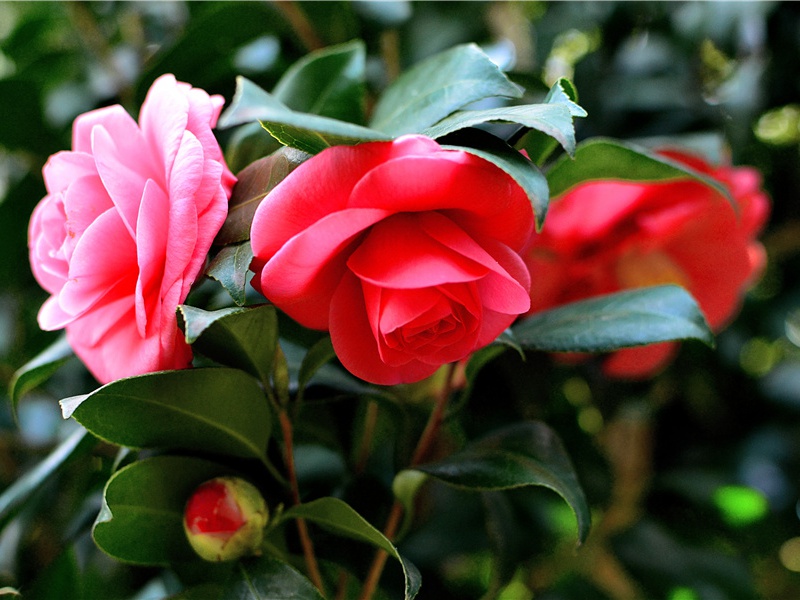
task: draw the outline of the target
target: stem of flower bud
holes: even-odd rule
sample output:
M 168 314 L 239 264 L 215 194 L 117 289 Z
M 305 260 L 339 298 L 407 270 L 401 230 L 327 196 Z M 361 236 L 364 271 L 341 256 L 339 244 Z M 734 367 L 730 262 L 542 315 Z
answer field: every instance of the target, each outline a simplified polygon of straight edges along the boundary
M 293 504 L 300 506 L 301 502 L 293 455 L 293 427 L 286 411 L 283 407 L 279 412 L 279 416 L 284 442 L 285 462 L 289 478 Z M 296 521 L 299 536 L 309 577 L 312 582 L 319 590 L 323 597 L 327 597 L 326 592 L 307 527 L 305 519 L 299 518 Z

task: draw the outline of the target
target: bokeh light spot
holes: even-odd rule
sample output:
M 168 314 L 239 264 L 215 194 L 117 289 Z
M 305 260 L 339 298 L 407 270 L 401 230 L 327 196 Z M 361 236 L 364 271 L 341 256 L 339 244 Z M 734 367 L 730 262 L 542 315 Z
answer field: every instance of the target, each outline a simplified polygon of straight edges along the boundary
M 794 572 L 800 572 L 800 537 L 795 537 L 788 540 L 782 544 L 779 550 L 779 558 L 782 565 L 787 569 Z
M 719 487 L 715 492 L 713 497 L 714 503 L 727 523 L 733 526 L 745 526 L 760 520 L 767 514 L 769 507 L 767 500 L 761 492 L 753 488 L 732 485 Z

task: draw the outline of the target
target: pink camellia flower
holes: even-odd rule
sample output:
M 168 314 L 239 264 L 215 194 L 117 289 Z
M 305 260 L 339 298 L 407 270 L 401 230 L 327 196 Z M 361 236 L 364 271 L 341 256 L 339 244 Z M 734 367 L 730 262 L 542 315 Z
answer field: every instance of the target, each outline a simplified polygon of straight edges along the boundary
M 218 477 L 202 484 L 193 493 L 186 505 L 184 513 L 184 529 L 191 546 L 201 558 L 210 561 L 230 561 L 246 556 L 260 554 L 264 531 L 269 515 L 266 503 L 258 489 L 248 482 L 237 477 Z
M 391 141 L 332 147 L 305 162 L 270 192 L 256 211 L 252 225 L 254 286 L 278 307 L 306 327 L 330 331 L 334 349 L 345 368 L 364 380 L 384 385 L 418 381 L 432 374 L 440 365 L 459 360 L 494 340 L 517 316 L 529 309 L 529 275 L 520 254 L 530 237 L 534 223 L 531 205 L 520 185 L 498 167 L 465 151 L 445 150 L 433 140 L 416 134 Z
M 594 296 L 632 288 L 671 283 L 683 286 L 694 296 L 713 331 L 719 331 L 737 313 L 743 293 L 761 273 L 765 264 L 765 251 L 756 238 L 769 214 L 769 200 L 760 188 L 760 175 L 755 169 L 744 167 L 712 166 L 697 157 L 675 151 L 663 151 L 663 155 L 713 177 L 730 191 L 736 205 L 708 186 L 690 179 L 664 183 L 636 183 L 616 181 L 598 181 L 582 184 L 551 202 L 542 233 L 536 236 L 526 259 L 533 279 L 531 313 Z M 642 378 L 650 376 L 666 365 L 678 347 L 675 342 L 616 351 L 603 364 L 604 372 L 611 377 Z
M 52 295 L 39 311 L 39 325 L 47 331 L 66 327 L 69 344 L 102 384 L 123 377 L 164 369 L 184 368 L 190 365 L 192 354 L 177 326 L 175 311 L 202 270 L 209 248 L 227 213 L 228 200 L 235 178 L 230 172 L 212 132 L 224 101 L 165 74 L 155 80 L 142 106 L 139 125 L 118 105 L 87 112 L 74 120 L 72 150 L 52 155 L 43 169 L 47 195 L 34 210 L 29 227 L 29 249 L 32 271 L 39 284 Z

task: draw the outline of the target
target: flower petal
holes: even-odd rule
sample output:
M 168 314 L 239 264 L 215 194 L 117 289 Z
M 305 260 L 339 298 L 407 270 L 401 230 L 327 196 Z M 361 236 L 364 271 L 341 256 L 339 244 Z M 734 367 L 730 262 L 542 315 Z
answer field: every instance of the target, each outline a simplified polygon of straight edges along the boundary
M 137 275 L 136 262 L 136 247 L 118 213 L 110 210 L 99 216 L 85 231 L 75 248 L 69 267 L 69 278 L 62 289 L 58 300 L 63 310 L 76 316 L 85 312 L 113 290 L 118 294 L 133 294 Z
M 515 249 L 521 249 L 528 241 L 533 230 L 532 209 L 529 201 L 519 185 L 500 169 L 488 162 L 465 152 L 444 150 L 429 156 L 404 156 L 390 160 L 375 167 L 361 179 L 352 191 L 348 206 L 382 208 L 394 213 L 403 212 L 439 211 L 448 216 L 471 235 L 482 237 L 487 236 L 497 239 Z
M 366 209 L 340 211 L 325 217 L 294 237 L 263 265 L 259 258 L 265 255 L 264 249 L 254 237 L 251 241 L 254 253 L 258 258 L 254 262 L 254 271 L 259 272 L 253 280 L 253 285 L 267 298 L 304 326 L 319 329 L 326 329 L 328 325 L 328 307 L 335 289 L 344 271 L 348 253 L 344 251 L 357 235 L 386 216 L 386 211 Z
M 394 288 L 416 289 L 447 283 L 473 281 L 487 274 L 487 267 L 442 244 L 428 234 L 420 224 L 426 214 L 396 214 L 373 226 L 368 234 L 348 260 L 348 267 L 363 280 L 379 285 Z
M 401 366 L 389 366 L 381 360 L 376 341 L 366 317 L 366 310 L 359 280 L 350 273 L 345 273 L 341 279 L 331 301 L 330 335 L 335 352 L 346 369 L 363 380 L 380 385 L 391 385 L 418 381 L 434 373 L 440 365 L 429 365 L 413 359 Z

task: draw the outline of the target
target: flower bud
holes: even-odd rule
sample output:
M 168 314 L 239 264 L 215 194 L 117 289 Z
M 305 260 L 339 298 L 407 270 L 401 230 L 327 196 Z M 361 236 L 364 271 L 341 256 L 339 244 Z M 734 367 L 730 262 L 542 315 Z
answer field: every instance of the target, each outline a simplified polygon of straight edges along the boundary
M 268 510 L 265 500 L 257 489 L 247 481 L 234 477 L 218 477 L 204 483 L 197 488 L 187 502 L 184 514 L 184 530 L 193 549 L 205 560 L 218 562 L 235 560 L 244 556 L 260 554 L 260 549 L 263 539 L 264 529 L 268 520 Z

